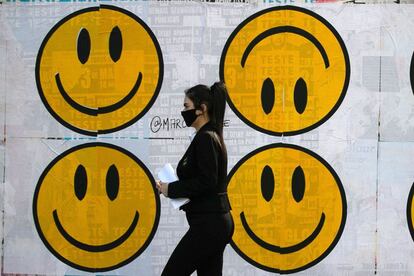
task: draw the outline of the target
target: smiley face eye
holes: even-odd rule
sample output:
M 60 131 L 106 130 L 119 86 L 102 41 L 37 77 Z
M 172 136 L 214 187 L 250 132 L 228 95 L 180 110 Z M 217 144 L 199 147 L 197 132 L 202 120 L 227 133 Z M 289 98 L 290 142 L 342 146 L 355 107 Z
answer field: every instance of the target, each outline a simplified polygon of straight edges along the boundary
M 89 58 L 91 46 L 91 42 L 89 32 L 84 28 L 82 28 L 78 36 L 77 43 L 77 53 L 79 61 L 83 64 L 85 64 Z
M 78 166 L 75 173 L 74 180 L 74 184 L 75 194 L 78 199 L 81 200 L 85 197 L 86 192 L 87 188 L 87 174 L 84 166 L 80 165 L 78 165 Z
M 108 170 L 106 177 L 106 191 L 109 198 L 112 202 L 117 196 L 119 191 L 119 174 L 117 169 L 115 165 L 111 165 L 109 169 Z
M 296 202 L 300 202 L 303 199 L 305 190 L 305 178 L 303 169 L 299 166 L 295 168 L 295 169 L 292 176 L 292 190 L 293 198 L 294 198 Z
M 296 82 L 294 90 L 294 102 L 296 110 L 299 114 L 302 114 L 306 108 L 308 95 L 306 82 L 301 78 L 299 78 Z
M 263 198 L 268 202 L 272 199 L 274 192 L 275 184 L 273 171 L 272 171 L 271 167 L 270 167 L 266 165 L 263 169 L 262 171 L 261 178 L 261 190 Z
M 275 90 L 273 82 L 270 78 L 267 78 L 263 83 L 262 87 L 261 96 L 262 105 L 263 111 L 267 114 L 269 114 L 273 108 L 275 101 Z
M 112 29 L 109 40 L 109 50 L 111 58 L 114 62 L 117 62 L 120 58 L 122 50 L 122 35 L 120 30 L 117 26 Z

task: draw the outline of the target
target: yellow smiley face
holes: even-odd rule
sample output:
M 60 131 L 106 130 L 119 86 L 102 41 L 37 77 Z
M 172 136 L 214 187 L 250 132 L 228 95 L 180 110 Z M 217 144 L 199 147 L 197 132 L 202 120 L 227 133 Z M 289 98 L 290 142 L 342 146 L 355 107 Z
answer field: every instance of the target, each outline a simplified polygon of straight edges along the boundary
M 163 60 L 159 45 L 154 35 L 150 29 L 142 20 L 132 13 L 117 7 L 101 5 L 97 7 L 83 9 L 69 15 L 56 24 L 46 36 L 42 43 L 38 53 L 35 70 L 37 87 L 41 98 L 48 111 L 63 125 L 76 132 L 93 136 L 100 134 L 113 132 L 131 125 L 144 115 L 152 105 L 158 94 L 161 86 L 163 73 Z
M 414 212 L 414 204 L 413 200 L 414 194 L 414 184 L 413 184 L 410 190 L 408 198 L 407 209 L 407 217 L 408 227 L 412 238 L 414 241 L 414 216 L 413 218 Z
M 228 91 L 228 102 L 233 111 L 248 125 L 261 132 L 273 135 L 295 135 L 306 132 L 317 127 L 327 120 L 339 107 L 345 96 L 349 81 L 350 71 L 349 58 L 345 45 L 337 31 L 322 17 L 304 8 L 289 6 L 282 6 L 264 10 L 249 17 L 236 28 L 227 41 L 222 54 L 220 64 L 220 77 L 226 84 Z
M 282 144 L 272 144 L 255 150 L 243 158 L 232 170 L 229 175 L 228 193 L 232 208 L 232 212 L 235 222 L 235 230 L 231 244 L 237 253 L 247 261 L 257 267 L 269 271 L 279 273 L 292 273 L 306 269 L 321 261 L 334 248 L 342 233 L 345 225 L 347 205 L 344 190 L 338 176 L 325 160 L 311 151 L 294 145 Z
M 35 192 L 33 202 L 33 215 L 37 231 L 46 247 L 60 260 L 77 269 L 94 272 L 111 270 L 122 266 L 132 261 L 142 253 L 152 240 L 159 222 L 160 208 L 159 196 L 155 189 L 155 183 L 150 173 L 143 163 L 131 153 L 119 147 L 104 143 L 89 143 L 74 147 L 61 154 L 50 163 L 40 177 Z

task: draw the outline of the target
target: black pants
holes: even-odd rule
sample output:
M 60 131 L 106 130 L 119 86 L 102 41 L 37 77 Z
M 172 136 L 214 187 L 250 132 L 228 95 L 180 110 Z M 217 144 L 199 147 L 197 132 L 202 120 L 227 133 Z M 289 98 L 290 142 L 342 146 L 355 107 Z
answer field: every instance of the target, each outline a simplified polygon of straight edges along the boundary
M 187 220 L 190 227 L 177 246 L 170 257 L 162 273 L 162 276 L 186 276 L 191 275 L 197 269 L 197 276 L 218 276 L 222 275 L 223 261 L 223 253 L 226 246 L 230 241 L 234 231 L 234 223 L 230 213 L 208 213 L 206 214 L 187 214 Z

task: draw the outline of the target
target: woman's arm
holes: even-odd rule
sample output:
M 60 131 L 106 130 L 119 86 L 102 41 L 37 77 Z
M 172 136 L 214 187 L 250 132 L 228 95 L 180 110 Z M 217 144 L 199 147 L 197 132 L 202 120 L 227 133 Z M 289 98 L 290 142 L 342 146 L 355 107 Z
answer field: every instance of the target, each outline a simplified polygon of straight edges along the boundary
M 168 188 L 168 197 L 172 198 L 185 197 L 196 197 L 205 193 L 212 192 L 215 190 L 218 180 L 218 149 L 213 137 L 208 132 L 202 132 L 197 139 L 195 146 L 197 176 L 193 178 L 180 180 L 169 183 Z

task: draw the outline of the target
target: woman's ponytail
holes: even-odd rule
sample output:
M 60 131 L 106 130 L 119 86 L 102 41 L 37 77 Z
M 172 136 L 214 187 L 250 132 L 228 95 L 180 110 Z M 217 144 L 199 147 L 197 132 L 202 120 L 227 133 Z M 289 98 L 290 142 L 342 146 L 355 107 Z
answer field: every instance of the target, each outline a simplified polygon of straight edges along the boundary
M 224 165 L 227 169 L 227 150 L 224 142 L 223 131 L 224 123 L 224 119 L 226 104 L 227 90 L 224 82 L 216 82 L 210 87 L 211 95 L 211 105 L 212 109 L 209 115 L 211 120 L 215 126 L 218 134 L 221 145 L 222 155 L 223 153 L 223 159 L 225 163 Z
M 223 133 L 224 117 L 226 105 L 226 100 L 227 90 L 225 86 L 224 82 L 218 81 L 220 82 L 216 82 L 210 87 L 211 93 L 211 107 L 212 107 L 209 115 L 212 122 L 216 127 L 219 135 L 222 140 L 223 138 Z

